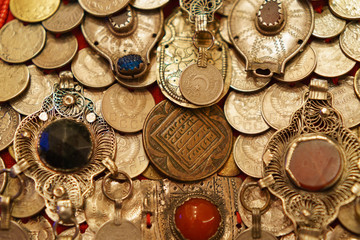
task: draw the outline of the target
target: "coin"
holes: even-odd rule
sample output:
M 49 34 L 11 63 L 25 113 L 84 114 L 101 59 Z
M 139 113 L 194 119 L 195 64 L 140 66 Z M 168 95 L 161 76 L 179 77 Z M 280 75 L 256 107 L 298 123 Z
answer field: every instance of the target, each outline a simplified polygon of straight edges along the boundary
M 245 70 L 245 64 L 243 59 L 237 54 L 233 48 L 230 48 L 229 51 L 231 57 L 232 69 L 232 76 L 230 86 L 234 89 L 243 92 L 251 92 L 259 90 L 265 87 L 270 83 L 271 79 L 270 77 L 259 77 L 255 76 L 252 72 L 246 71 Z
M 219 176 L 232 177 L 238 176 L 241 172 L 240 170 L 237 166 L 234 159 L 234 155 L 233 150 L 234 149 L 233 147 L 230 156 L 221 169 L 217 173 Z M 232 138 L 235 139 L 235 138 L 236 137 Z
M 4 189 L 7 182 L 8 181 L 4 181 L 5 177 L 5 174 L 1 174 L 0 177 L 0 192 L 3 192 Z M 0 169 L 5 169 L 5 167 L 6 169 L 5 164 L 2 158 L 0 156 Z
M 16 19 L 9 22 L 3 26 L 0 30 L 0 57 L 5 61 L 11 63 L 21 63 L 25 62 L 29 60 L 38 54 L 43 48 L 45 44 L 46 36 L 46 32 L 44 28 L 39 24 L 29 24 L 25 25 Z
M 142 177 L 143 176 L 146 178 L 153 180 L 160 180 L 166 178 L 163 174 L 159 171 L 151 164 L 149 164 L 145 171 L 142 173 Z
M 60 4 L 60 0 L 11 0 L 9 5 L 11 13 L 17 18 L 25 22 L 39 22 L 44 20 L 48 18 L 55 13 L 58 8 Z
M 314 70 L 316 66 L 317 61 L 316 60 L 316 55 L 313 49 L 308 45 L 306 47 L 305 45 L 305 50 L 300 52 L 288 62 L 287 63 L 285 67 L 285 71 L 284 75 L 280 75 L 274 74 L 274 76 L 277 80 L 285 82 L 295 82 L 300 81 L 309 76 Z
M 128 5 L 128 4 L 130 0 L 79 0 L 79 3 L 84 10 L 89 13 L 95 16 L 99 17 L 103 17 L 111 15 L 119 11 Z
M 360 70 L 357 70 L 357 71 L 354 78 L 354 86 L 355 92 L 357 95 L 359 99 L 360 97 Z
M 4 102 L 9 100 L 17 96 L 23 92 L 26 88 L 29 82 L 29 71 L 26 65 L 22 64 L 14 65 L 10 65 L 4 62 L 0 61 L 0 102 Z
M 333 107 L 341 113 L 343 117 L 343 121 L 344 125 L 348 128 L 354 127 L 360 123 L 360 102 L 354 90 L 354 81 L 352 76 L 347 76 L 339 81 L 337 85 L 329 90 L 333 97 Z
M 18 113 L 12 108 L 7 104 L 3 103 L 4 104 L 0 104 L 0 150 L 2 150 L 9 146 L 12 142 L 14 137 L 15 132 L 20 122 L 20 114 Z
M 265 92 L 264 91 L 252 93 L 243 93 L 232 91 L 228 96 L 225 102 L 224 109 L 225 116 L 228 121 L 230 125 L 238 131 L 247 134 L 257 134 L 265 131 L 271 127 L 266 123 L 261 114 L 261 102 Z
M 358 218 L 359 218 L 357 214 L 355 209 L 356 203 L 356 201 L 352 201 L 352 202 L 342 206 L 339 211 L 338 216 L 338 218 L 341 224 L 348 230 L 355 234 L 360 234 L 360 222 Z
M 262 102 L 261 111 L 265 121 L 272 127 L 278 130 L 285 127 L 289 125 L 291 116 L 296 110 L 300 108 L 303 102 L 303 95 L 308 89 L 305 85 L 301 83 L 297 83 L 292 87 L 285 83 L 275 83 L 266 90 Z
M 236 165 L 246 174 L 250 176 L 255 178 L 259 178 L 263 177 L 262 175 L 263 167 L 262 156 L 266 145 L 271 136 L 276 132 L 272 129 L 262 134 L 252 136 L 240 134 L 234 144 L 234 148 L 233 152 Z
M 66 4 L 62 1 L 59 8 L 54 15 L 42 22 L 42 26 L 49 31 L 56 33 L 63 33 L 68 32 L 80 25 L 81 22 L 84 16 L 84 11 L 81 7 L 77 2 L 67 2 Z
M 317 64 L 314 72 L 319 75 L 325 77 L 337 77 L 345 74 L 351 70 L 355 66 L 356 62 L 345 55 L 342 51 L 340 47 L 338 39 L 333 39 L 331 42 L 327 43 L 321 40 L 314 39 L 310 44 L 316 54 L 317 58 Z
M 237 236 L 236 240 L 277 240 L 276 236 L 275 236 L 271 233 L 262 229 L 261 230 L 261 234 L 259 238 L 253 238 L 253 233 L 252 229 L 247 229 L 239 235 Z
M 9 229 L 1 229 L 0 232 L 0 239 L 9 239 L 24 240 L 28 240 L 30 239 L 29 236 L 25 230 L 17 223 L 13 221 L 10 221 L 10 224 Z
M 235 0 L 223 0 L 222 6 L 217 10 L 217 14 L 218 13 L 224 16 L 229 16 L 234 4 Z
M 142 133 L 132 134 L 120 134 L 116 132 L 115 134 L 116 138 L 116 148 L 117 146 L 115 161 L 115 165 L 121 170 L 125 172 L 132 178 L 133 178 L 141 174 L 147 167 L 149 163 L 149 160 L 145 152 L 142 140 Z
M 113 221 L 106 222 L 104 225 L 103 224 L 95 236 L 95 240 L 126 240 L 130 239 L 134 240 L 138 240 L 142 239 L 141 237 L 141 233 L 140 229 L 131 222 L 130 221 L 122 220 L 120 225 L 115 224 L 115 222 Z
M 183 181 L 192 181 L 199 180 L 211 175 L 220 169 L 229 157 L 231 152 L 232 141 L 232 132 L 221 109 L 216 105 L 207 108 L 193 109 L 181 108 L 165 100 L 155 106 L 152 111 L 148 115 L 144 124 L 143 140 L 145 149 L 150 160 L 160 171 L 169 177 Z
M 59 68 L 65 65 L 71 61 L 74 57 L 78 49 L 78 45 L 76 37 L 70 33 L 61 35 L 60 37 L 56 37 L 48 31 L 46 35 L 47 37 L 45 47 L 39 55 L 32 59 L 32 62 L 37 66 L 44 69 L 54 69 Z
M 105 90 L 101 89 L 90 89 L 84 88 L 84 97 L 89 98 L 93 103 L 95 108 L 95 112 L 98 116 L 102 116 L 101 109 L 101 105 L 105 92 Z
M 155 105 L 154 99 L 150 92 L 145 89 L 139 90 L 130 91 L 118 84 L 114 84 L 105 92 L 104 97 L 102 102 L 101 111 L 104 118 L 110 126 L 117 130 L 121 132 L 125 132 L 130 133 L 139 131 L 143 129 L 143 124 L 147 115 L 150 111 Z
M 265 213 L 261 215 L 261 229 L 270 232 L 276 236 L 280 236 L 285 235 L 289 233 L 294 230 L 294 226 L 290 219 L 286 216 L 282 206 L 282 201 L 274 196 L 272 197 L 269 208 Z M 266 196 L 264 192 L 259 187 L 255 186 L 250 186 L 248 190 L 244 194 L 244 200 L 251 209 L 256 207 L 260 208 L 265 205 L 266 200 Z M 242 220 L 247 227 L 252 228 L 252 213 L 244 208 L 240 202 L 240 194 L 243 188 L 249 183 L 257 183 L 252 177 L 247 177 L 244 181 L 240 188 L 238 201 L 239 211 Z
M 336 15 L 344 19 L 349 20 L 353 20 L 360 19 L 360 2 L 357 0 L 329 0 L 329 5 L 332 12 Z
M 228 18 L 226 17 L 222 17 L 220 20 L 220 24 L 219 31 L 220 35 L 225 42 L 231 45 L 232 45 L 232 43 L 229 36 L 228 29 Z
M 36 217 L 28 219 L 28 221 L 24 222 L 20 220 L 16 222 L 27 231 L 29 236 L 31 240 L 54 240 L 55 238 L 52 227 L 48 220 L 44 217 L 40 215 Z
M 130 3 L 133 7 L 144 10 L 149 10 L 158 8 L 162 7 L 170 1 L 168 0 L 131 0 Z
M 341 225 L 337 225 L 334 229 L 332 236 L 331 236 L 330 240 L 360 240 L 360 236 L 353 234 L 344 229 Z
M 10 144 L 9 148 L 8 146 L 8 151 L 11 157 L 15 160 L 15 157 L 14 148 L 13 144 Z
M 52 89 L 55 82 L 59 80 L 58 74 L 54 73 L 46 75 L 34 65 L 28 66 L 30 76 L 30 82 L 25 91 L 15 98 L 11 99 L 9 103 L 15 110 L 24 115 L 29 115 L 41 109 L 44 99 L 52 93 Z
M 223 91 L 224 85 L 222 76 L 220 72 L 217 68 L 210 64 L 206 68 L 200 67 L 196 64 L 193 64 L 186 67 L 181 74 L 179 82 L 179 87 L 181 92 L 185 99 L 192 103 L 196 105 L 210 105 L 216 102 L 220 97 Z
M 72 62 L 71 69 L 75 77 L 79 82 L 88 87 L 94 88 L 98 88 L 107 87 L 115 82 L 115 78 L 109 65 L 108 61 L 107 61 L 93 50 L 89 48 L 84 48 L 79 51 Z
M 79 232 L 77 236 L 74 239 L 74 236 L 76 232 L 76 228 L 74 227 L 67 229 L 61 232 L 56 239 L 63 240 L 61 239 L 68 240 L 86 240 L 84 239 L 83 239 L 82 234 Z
M 314 18 L 315 20 L 315 24 L 314 29 L 312 35 L 319 38 L 330 38 L 334 37 L 338 35 L 345 30 L 346 22 L 345 20 L 338 18 L 332 14 L 328 7 L 324 6 L 321 13 L 319 13 L 315 12 Z
M 344 53 L 349 57 L 356 61 L 360 61 L 360 25 L 358 21 L 352 21 L 346 25 L 346 29 L 345 30 L 340 36 L 340 46 Z

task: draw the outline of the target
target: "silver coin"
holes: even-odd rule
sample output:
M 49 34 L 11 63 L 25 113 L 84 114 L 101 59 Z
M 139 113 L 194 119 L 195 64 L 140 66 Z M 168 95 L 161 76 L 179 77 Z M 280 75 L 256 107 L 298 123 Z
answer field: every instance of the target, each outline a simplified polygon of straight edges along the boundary
M 28 232 L 29 237 L 30 235 L 30 240 L 52 240 L 56 239 L 53 233 L 53 229 L 49 221 L 44 217 L 40 215 L 39 217 L 29 219 L 26 223 L 24 223 L 20 220 L 16 221 Z
M 11 220 L 9 229 L 0 230 L 0 239 L 3 240 L 30 240 L 29 236 L 25 230 L 17 223 Z
M 97 233 L 96 232 L 95 240 L 130 240 L 128 239 L 135 240 L 140 240 L 141 238 L 141 233 L 140 229 L 135 226 L 134 224 L 129 221 L 125 220 L 123 220 L 120 225 L 115 225 L 113 221 L 110 221 L 101 226 L 101 227 Z

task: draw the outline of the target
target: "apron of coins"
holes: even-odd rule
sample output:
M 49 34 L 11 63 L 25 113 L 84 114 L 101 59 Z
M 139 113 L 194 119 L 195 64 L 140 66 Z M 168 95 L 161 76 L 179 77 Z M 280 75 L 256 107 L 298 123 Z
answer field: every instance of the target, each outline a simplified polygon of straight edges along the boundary
M 347 240 L 360 239 L 360 70 L 360 0 L 0 0 L 0 239 L 35 239 L 178 240 L 182 239 L 195 240 L 277 240 Z

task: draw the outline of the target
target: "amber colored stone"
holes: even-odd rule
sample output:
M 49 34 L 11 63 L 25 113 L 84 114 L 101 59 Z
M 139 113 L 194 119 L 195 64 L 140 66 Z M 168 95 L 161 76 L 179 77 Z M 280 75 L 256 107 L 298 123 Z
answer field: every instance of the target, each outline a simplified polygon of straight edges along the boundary
M 325 140 L 317 139 L 313 139 L 307 141 L 299 142 L 293 151 L 291 156 L 287 156 L 287 171 L 290 177 L 301 188 L 311 191 L 319 191 L 329 187 L 334 184 L 341 174 L 342 166 L 342 160 L 341 155 L 335 144 Z
M 217 208 L 214 204 L 207 200 L 199 198 L 192 198 L 192 199 L 185 201 L 184 204 L 178 207 L 175 214 L 175 222 L 177 227 L 181 233 L 186 239 L 191 240 L 206 240 L 213 236 L 217 231 L 219 227 L 221 221 L 221 217 Z

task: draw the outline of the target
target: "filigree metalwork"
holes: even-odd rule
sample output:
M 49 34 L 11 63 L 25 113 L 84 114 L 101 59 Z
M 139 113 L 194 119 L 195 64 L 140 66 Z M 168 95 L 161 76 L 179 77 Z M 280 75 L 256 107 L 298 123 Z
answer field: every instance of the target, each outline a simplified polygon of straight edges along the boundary
M 206 15 L 208 21 L 210 22 L 214 20 L 214 14 L 222 5 L 223 0 L 180 0 L 180 4 L 181 8 L 188 12 L 190 21 L 194 22 L 195 16 L 196 15 Z

